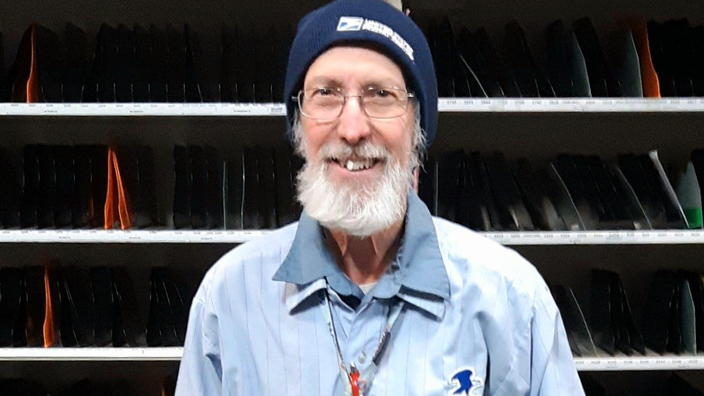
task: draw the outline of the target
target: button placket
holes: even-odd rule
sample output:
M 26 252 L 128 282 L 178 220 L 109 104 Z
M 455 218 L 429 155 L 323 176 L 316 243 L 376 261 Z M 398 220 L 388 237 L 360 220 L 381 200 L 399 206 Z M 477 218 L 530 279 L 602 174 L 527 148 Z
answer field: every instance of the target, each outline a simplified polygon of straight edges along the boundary
M 351 327 L 345 352 L 346 357 L 352 361 L 356 362 L 357 367 L 362 371 L 370 364 L 371 355 L 375 350 L 378 344 L 379 338 L 383 330 L 386 317 L 388 313 L 384 305 L 373 299 L 365 308 L 356 314 Z

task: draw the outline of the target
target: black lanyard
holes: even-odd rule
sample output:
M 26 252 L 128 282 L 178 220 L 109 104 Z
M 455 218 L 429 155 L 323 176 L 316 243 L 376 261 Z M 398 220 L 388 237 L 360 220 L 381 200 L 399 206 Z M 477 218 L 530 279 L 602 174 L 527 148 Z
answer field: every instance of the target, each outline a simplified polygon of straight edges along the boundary
M 386 325 L 380 337 L 377 348 L 372 357 L 371 362 L 367 368 L 361 372 L 351 362 L 349 370 L 345 364 L 333 320 L 334 316 L 329 294 L 327 290 L 324 291 L 327 308 L 321 305 L 328 327 L 336 349 L 342 386 L 336 389 L 336 396 L 361 396 L 368 390 L 377 372 L 379 364 L 388 344 L 391 332 L 403 310 L 404 301 L 399 299 L 390 307 L 387 317 Z

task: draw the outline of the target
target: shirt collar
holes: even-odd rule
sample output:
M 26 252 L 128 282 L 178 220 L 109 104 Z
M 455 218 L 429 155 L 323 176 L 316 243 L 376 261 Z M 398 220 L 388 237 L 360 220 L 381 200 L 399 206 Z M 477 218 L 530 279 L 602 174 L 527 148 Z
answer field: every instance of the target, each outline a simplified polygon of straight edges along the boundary
M 427 208 L 414 191 L 408 193 L 404 232 L 396 261 L 398 268 L 390 279 L 393 285 L 388 290 L 408 302 L 438 317 L 442 316 L 444 304 L 443 300 L 449 300 L 450 296 L 449 278 L 441 255 L 433 221 Z M 325 287 L 324 279 L 334 291 L 342 295 L 356 295 L 362 292 L 350 281 L 336 264 L 333 255 L 326 246 L 320 224 L 303 212 L 301 216 L 291 248 L 272 279 L 296 285 L 296 288 L 287 288 L 286 304 L 290 312 L 315 292 Z M 375 295 L 379 298 L 392 297 Z

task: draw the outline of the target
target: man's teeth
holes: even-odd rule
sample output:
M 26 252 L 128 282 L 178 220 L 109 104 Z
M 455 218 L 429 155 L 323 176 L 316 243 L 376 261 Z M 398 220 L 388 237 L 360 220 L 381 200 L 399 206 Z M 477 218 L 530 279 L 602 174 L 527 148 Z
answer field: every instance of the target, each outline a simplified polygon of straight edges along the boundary
M 373 165 L 374 161 L 372 159 L 368 159 L 368 160 L 357 161 L 349 160 L 346 162 L 345 166 L 348 171 L 353 171 L 364 170 L 369 168 Z

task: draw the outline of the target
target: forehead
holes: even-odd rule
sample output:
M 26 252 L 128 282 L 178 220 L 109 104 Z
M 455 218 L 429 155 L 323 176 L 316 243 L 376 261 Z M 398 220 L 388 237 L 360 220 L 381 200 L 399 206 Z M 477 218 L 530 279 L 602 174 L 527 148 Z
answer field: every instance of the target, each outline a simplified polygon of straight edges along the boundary
M 363 47 L 341 46 L 331 48 L 323 53 L 312 63 L 307 72 L 304 82 L 306 87 L 312 84 L 329 83 L 344 85 L 379 83 L 405 88 L 403 74 L 400 68 L 393 60 L 379 52 Z

